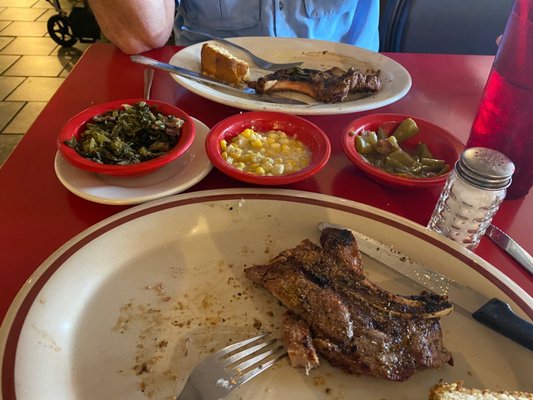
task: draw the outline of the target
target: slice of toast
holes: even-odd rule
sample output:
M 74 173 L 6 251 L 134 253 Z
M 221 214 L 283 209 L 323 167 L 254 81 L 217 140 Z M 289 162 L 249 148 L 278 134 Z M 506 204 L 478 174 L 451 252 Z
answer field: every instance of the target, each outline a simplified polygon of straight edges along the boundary
M 443 383 L 435 385 L 430 392 L 429 400 L 533 400 L 533 393 L 529 393 L 518 391 L 497 391 L 463 388 L 463 381 L 452 383 Z
M 233 55 L 226 49 L 214 43 L 206 43 L 202 46 L 201 53 L 201 68 L 202 74 L 206 75 L 233 85 L 239 85 L 249 80 L 249 64 Z

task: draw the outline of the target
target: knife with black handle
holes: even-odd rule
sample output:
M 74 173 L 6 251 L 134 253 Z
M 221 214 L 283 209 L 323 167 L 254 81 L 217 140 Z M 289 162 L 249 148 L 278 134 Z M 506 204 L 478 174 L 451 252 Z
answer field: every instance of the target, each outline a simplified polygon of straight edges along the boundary
M 324 222 L 319 224 L 320 231 L 326 228 L 348 229 L 355 237 L 360 251 L 386 267 L 393 270 L 406 277 L 424 289 L 446 296 L 457 306 L 468 312 L 474 319 L 488 327 L 527 348 L 533 351 L 533 324 L 523 319 L 513 312 L 509 305 L 499 299 L 492 299 L 439 273 L 428 269 L 388 246 L 359 232 L 339 225 Z
M 258 94 L 253 88 L 247 87 L 238 88 L 229 85 L 217 80 L 201 74 L 195 71 L 189 70 L 181 67 L 166 63 L 141 55 L 133 55 L 129 57 L 133 62 L 172 73 L 177 75 L 224 89 L 226 91 L 235 93 L 242 96 L 245 95 L 258 101 L 262 101 L 279 104 L 305 105 L 309 106 L 309 103 L 287 97 L 264 94 Z

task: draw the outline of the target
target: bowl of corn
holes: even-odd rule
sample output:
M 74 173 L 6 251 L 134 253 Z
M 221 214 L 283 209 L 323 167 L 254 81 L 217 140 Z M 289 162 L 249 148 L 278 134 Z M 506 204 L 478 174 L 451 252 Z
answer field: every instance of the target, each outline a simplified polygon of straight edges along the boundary
M 329 159 L 331 152 L 331 147 L 327 136 L 319 127 L 305 119 L 297 116 L 277 112 L 257 111 L 237 114 L 225 119 L 213 127 L 206 138 L 206 153 L 215 167 L 231 177 L 245 182 L 262 185 L 281 185 L 293 183 L 310 177 L 323 168 Z

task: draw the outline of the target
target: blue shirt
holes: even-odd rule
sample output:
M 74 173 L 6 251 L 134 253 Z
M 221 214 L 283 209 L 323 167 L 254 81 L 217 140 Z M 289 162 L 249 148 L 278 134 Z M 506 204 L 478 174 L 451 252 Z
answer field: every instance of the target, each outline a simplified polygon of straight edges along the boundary
M 253 36 L 291 37 L 318 39 L 346 43 L 377 51 L 379 46 L 378 24 L 379 20 L 379 0 L 216 0 L 176 0 L 177 14 L 175 25 L 176 45 L 189 45 L 206 39 L 187 32 L 181 32 L 178 28 L 182 25 L 198 28 L 220 37 Z

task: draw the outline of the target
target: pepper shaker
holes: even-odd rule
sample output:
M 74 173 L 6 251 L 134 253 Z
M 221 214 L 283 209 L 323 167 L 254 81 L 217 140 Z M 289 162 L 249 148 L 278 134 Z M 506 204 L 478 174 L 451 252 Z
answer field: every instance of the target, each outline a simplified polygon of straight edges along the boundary
M 507 188 L 511 183 L 511 177 L 515 169 L 514 165 L 510 159 L 498 151 L 481 147 L 473 147 L 464 151 L 457 162 L 445 185 L 428 224 L 428 228 L 441 234 L 461 244 L 472 251 L 476 248 L 498 209 L 505 197 Z

